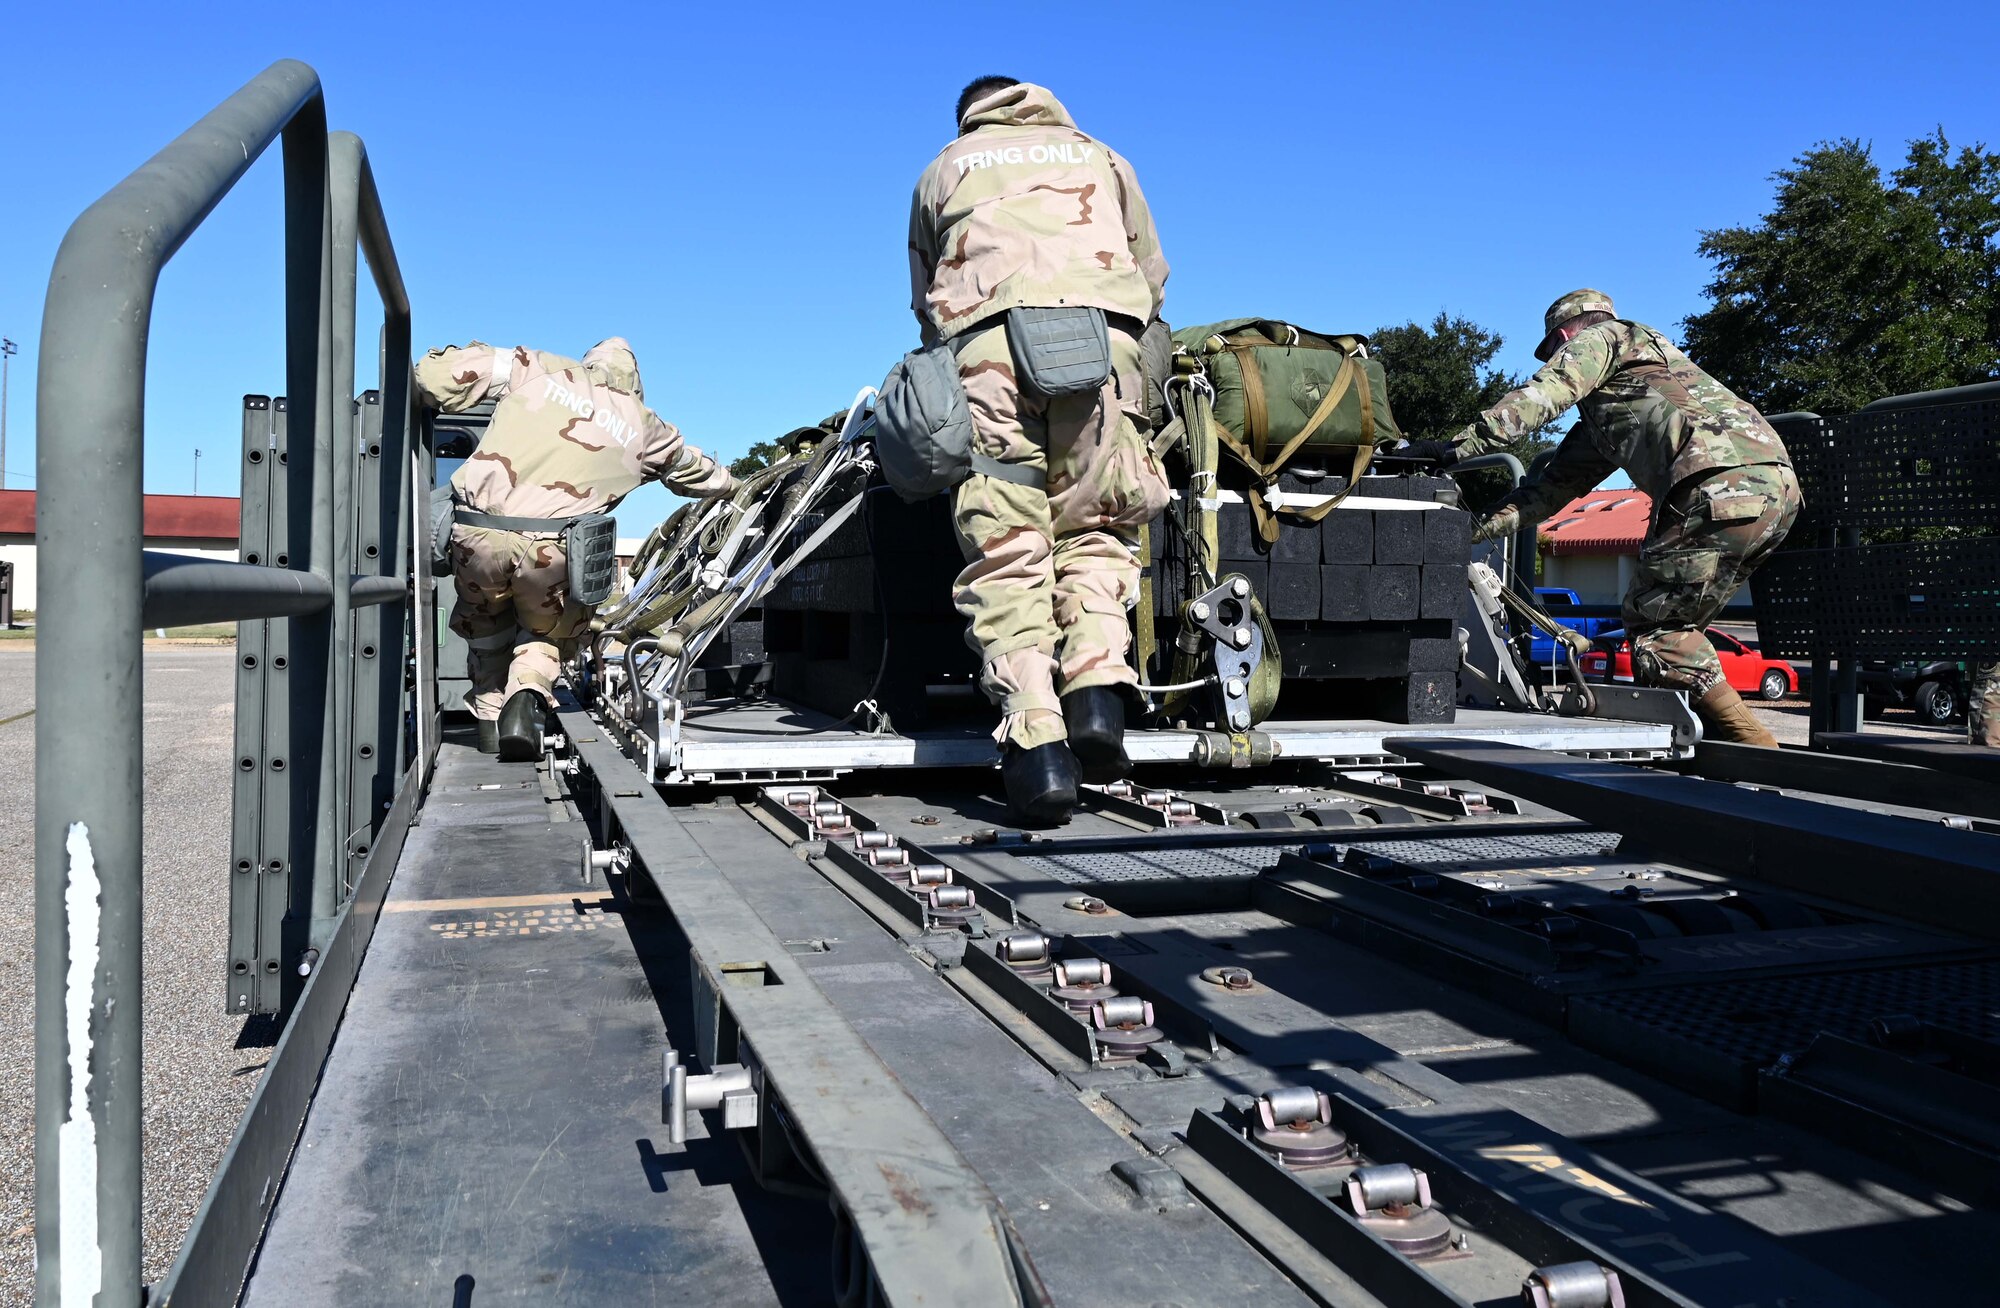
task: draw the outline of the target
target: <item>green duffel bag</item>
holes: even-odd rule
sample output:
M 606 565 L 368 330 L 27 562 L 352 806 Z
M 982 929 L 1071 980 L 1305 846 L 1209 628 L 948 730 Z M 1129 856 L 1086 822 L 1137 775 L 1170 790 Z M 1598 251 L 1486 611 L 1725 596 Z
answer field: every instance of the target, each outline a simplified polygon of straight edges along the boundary
M 1248 318 L 1176 330 L 1174 344 L 1199 362 L 1213 391 L 1212 412 L 1218 442 L 1253 473 L 1252 503 L 1260 534 L 1275 541 L 1278 526 L 1264 492 L 1290 460 L 1302 450 L 1351 450 L 1352 460 L 1346 492 L 1310 509 L 1283 508 L 1282 512 L 1312 523 L 1324 517 L 1357 483 L 1377 446 L 1401 439 L 1387 401 L 1386 375 L 1381 363 L 1367 354 L 1365 337 L 1358 335 L 1327 336 L 1279 321 Z

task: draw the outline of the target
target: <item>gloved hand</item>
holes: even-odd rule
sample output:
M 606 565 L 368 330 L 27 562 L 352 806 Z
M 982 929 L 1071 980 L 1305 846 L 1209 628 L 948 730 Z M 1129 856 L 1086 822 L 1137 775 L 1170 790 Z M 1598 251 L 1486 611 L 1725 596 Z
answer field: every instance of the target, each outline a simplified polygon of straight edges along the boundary
M 1512 537 L 1521 527 L 1521 519 L 1518 507 L 1508 506 L 1484 517 L 1475 525 L 1472 540 L 1476 543 Z
M 712 491 L 705 498 L 733 498 L 741 488 L 742 483 L 732 474 L 727 474 L 724 484 Z
M 1447 468 L 1459 460 L 1458 446 L 1450 442 L 1430 440 L 1407 441 L 1389 452 L 1393 454 L 1430 461 L 1440 469 Z

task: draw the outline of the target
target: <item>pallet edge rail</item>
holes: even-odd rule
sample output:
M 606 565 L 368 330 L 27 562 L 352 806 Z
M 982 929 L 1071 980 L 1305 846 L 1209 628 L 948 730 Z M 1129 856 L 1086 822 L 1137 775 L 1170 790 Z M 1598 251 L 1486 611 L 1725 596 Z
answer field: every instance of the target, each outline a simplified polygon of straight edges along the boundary
M 322 85 L 312 67 L 287 59 L 271 65 L 84 211 L 64 237 L 49 281 L 38 371 L 37 546 L 45 577 L 36 651 L 36 1298 L 43 1308 L 141 1304 L 143 624 L 290 618 L 294 661 L 284 709 L 318 724 L 291 770 L 292 786 L 314 807 L 292 848 L 312 892 L 291 897 L 321 955 L 170 1275 L 152 1301 L 232 1302 L 252 1253 L 417 798 L 435 725 L 418 721 L 418 746 L 394 749 L 399 775 L 391 808 L 352 820 L 381 826 L 365 869 L 349 891 L 343 874 L 353 725 L 346 715 L 354 669 L 343 664 L 351 606 L 401 603 L 406 579 L 376 568 L 409 568 L 405 545 L 424 545 L 400 469 L 410 460 L 409 305 L 359 138 L 327 131 Z M 284 170 L 286 378 L 295 464 L 291 490 L 300 531 L 288 568 L 239 563 L 186 564 L 142 551 L 144 380 L 153 300 L 163 266 L 273 141 L 281 141 Z M 398 555 L 354 576 L 355 457 L 342 391 L 352 392 L 356 242 L 365 250 L 384 309 L 381 345 L 385 429 L 376 455 L 399 461 L 378 509 Z

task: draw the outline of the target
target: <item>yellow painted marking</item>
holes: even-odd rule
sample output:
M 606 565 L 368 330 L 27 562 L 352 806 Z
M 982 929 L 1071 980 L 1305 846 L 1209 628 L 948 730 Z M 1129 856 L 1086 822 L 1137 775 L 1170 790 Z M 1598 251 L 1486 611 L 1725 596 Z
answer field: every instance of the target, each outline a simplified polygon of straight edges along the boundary
M 594 908 L 601 911 L 613 903 L 611 897 L 601 891 L 489 897 L 449 898 L 387 902 L 380 908 L 382 913 L 432 912 L 524 908 L 581 903 L 587 911 Z

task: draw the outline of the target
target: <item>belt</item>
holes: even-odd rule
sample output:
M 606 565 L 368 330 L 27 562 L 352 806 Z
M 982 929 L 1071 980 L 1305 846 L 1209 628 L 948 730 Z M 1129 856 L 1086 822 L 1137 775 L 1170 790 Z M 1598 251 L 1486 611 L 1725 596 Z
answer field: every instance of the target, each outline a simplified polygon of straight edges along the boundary
M 561 532 L 578 519 L 573 517 L 551 519 L 507 516 L 488 514 L 464 508 L 454 508 L 452 515 L 453 521 L 459 524 L 482 528 L 520 532 Z

